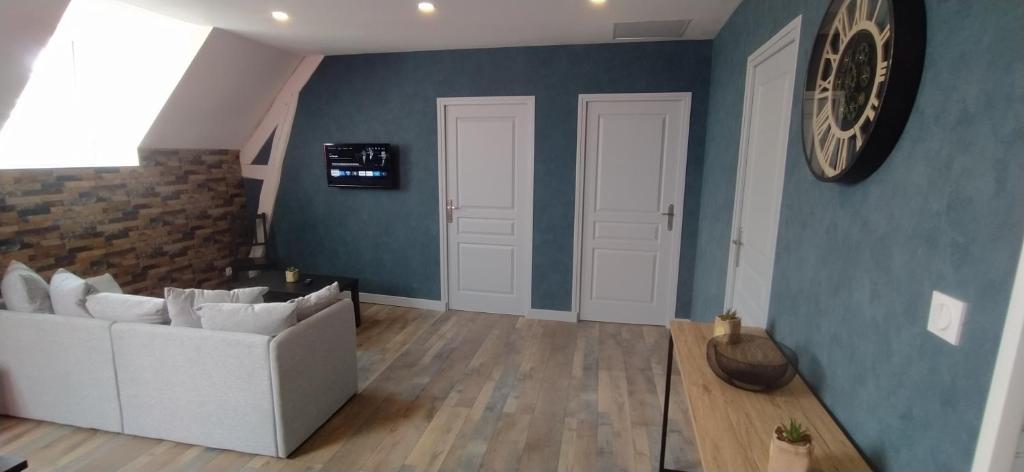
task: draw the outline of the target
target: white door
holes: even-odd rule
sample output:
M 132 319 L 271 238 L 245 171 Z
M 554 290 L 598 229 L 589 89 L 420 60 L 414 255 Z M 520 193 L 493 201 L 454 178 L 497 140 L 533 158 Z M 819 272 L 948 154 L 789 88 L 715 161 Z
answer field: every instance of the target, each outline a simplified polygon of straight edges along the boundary
M 792 106 L 799 33 L 798 19 L 748 58 L 746 90 L 734 212 L 725 308 L 735 308 L 747 325 L 765 327 L 767 322 L 779 218 L 781 203 Z
M 439 99 L 439 145 L 442 171 L 442 219 L 447 240 L 445 244 L 447 276 L 446 280 L 448 305 L 452 309 L 493 313 L 524 314 L 530 309 L 532 235 L 534 109 L 532 97 Z
M 688 94 L 626 94 L 622 95 L 581 97 L 582 103 L 584 193 L 581 238 L 580 318 L 585 320 L 664 325 L 674 312 L 685 170 L 685 156 L 690 102 Z

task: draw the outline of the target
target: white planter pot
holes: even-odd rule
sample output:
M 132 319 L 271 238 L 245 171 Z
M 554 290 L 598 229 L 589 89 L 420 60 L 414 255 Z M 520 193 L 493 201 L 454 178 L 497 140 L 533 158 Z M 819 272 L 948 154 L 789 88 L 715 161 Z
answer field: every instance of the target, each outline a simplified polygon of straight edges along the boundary
M 810 470 L 810 464 L 813 447 L 812 443 L 808 442 L 800 445 L 788 443 L 773 436 L 769 453 L 769 457 L 768 470 L 772 472 L 806 472 Z

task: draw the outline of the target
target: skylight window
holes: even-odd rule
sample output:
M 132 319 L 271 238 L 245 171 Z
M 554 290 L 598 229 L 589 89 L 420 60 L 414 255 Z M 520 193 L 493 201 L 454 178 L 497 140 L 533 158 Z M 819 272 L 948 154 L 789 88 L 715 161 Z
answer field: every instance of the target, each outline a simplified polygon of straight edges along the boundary
M 49 42 L 36 59 L 30 78 L 9 118 L 0 131 L 0 169 L 123 166 L 138 165 L 138 146 L 210 32 L 210 28 L 183 22 L 111 0 L 72 0 Z

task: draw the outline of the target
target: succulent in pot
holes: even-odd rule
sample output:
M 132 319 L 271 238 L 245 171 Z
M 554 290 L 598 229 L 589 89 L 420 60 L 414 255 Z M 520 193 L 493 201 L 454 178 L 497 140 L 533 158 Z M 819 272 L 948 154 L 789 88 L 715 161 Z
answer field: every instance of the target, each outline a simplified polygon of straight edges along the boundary
M 740 318 L 733 308 L 715 316 L 714 323 L 713 334 L 716 338 L 722 336 L 720 339 L 729 345 L 739 341 L 742 324 Z
M 771 443 L 769 454 L 768 470 L 776 472 L 806 472 L 810 469 L 811 457 L 813 448 L 810 434 L 803 425 L 790 417 L 788 424 L 782 423 L 776 427 Z
M 291 283 L 298 282 L 300 278 L 300 274 L 299 270 L 295 267 L 288 267 L 285 271 L 286 282 Z

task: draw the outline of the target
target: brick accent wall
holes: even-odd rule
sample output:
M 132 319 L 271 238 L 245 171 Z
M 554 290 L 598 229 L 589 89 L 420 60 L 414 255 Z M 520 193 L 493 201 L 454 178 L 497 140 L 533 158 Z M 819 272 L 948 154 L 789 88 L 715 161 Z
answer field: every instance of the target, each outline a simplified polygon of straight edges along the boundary
M 27 170 L 3 170 L 0 175 L 0 272 L 12 260 L 23 261 L 48 279 L 56 269 L 63 267 L 83 277 L 111 273 L 127 293 L 162 296 L 164 286 L 212 288 L 222 286 L 227 280 L 223 270 L 236 255 L 245 222 L 245 202 L 237 150 L 146 150 L 140 152 L 140 167 Z

